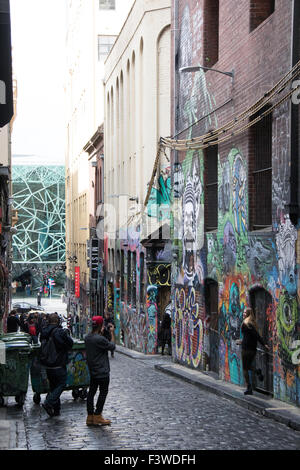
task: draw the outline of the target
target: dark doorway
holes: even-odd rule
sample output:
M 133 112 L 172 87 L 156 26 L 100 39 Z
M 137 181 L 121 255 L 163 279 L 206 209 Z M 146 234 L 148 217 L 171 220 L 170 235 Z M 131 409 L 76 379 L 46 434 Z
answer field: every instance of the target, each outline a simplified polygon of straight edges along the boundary
M 267 352 L 259 342 L 257 346 L 256 363 L 256 370 L 261 370 L 263 376 L 263 380 L 259 380 L 258 376 L 255 372 L 253 379 L 254 388 L 258 391 L 272 395 L 273 395 L 273 369 L 272 348 L 272 344 L 269 332 L 267 317 L 267 311 L 273 307 L 273 302 L 272 297 L 264 288 L 258 288 L 250 291 L 250 298 L 251 308 L 254 310 L 259 333 L 265 342 L 269 346 L 269 350 Z
M 206 314 L 207 322 L 209 330 L 209 370 L 218 374 L 219 372 L 219 323 L 218 300 L 218 284 L 215 280 L 207 279 L 205 282 L 205 298 Z

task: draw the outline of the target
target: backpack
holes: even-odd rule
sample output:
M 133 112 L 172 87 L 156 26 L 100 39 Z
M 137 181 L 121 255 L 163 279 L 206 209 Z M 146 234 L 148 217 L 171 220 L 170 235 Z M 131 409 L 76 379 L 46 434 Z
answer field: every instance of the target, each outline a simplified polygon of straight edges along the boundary
M 54 340 L 52 337 L 53 333 L 56 329 L 55 327 L 51 332 L 49 338 L 41 341 L 40 356 L 40 360 L 41 364 L 47 367 L 51 367 L 55 366 L 58 359 L 58 355 L 55 344 Z
M 36 329 L 35 325 L 29 325 L 29 334 L 32 336 L 36 336 Z

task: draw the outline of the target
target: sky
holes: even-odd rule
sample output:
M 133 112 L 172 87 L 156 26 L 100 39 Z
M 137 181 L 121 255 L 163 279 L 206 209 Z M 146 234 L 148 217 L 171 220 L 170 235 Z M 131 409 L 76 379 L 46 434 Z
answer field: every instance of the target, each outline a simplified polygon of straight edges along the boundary
M 65 127 L 64 116 L 65 112 L 64 91 L 66 20 L 65 0 L 10 0 L 13 56 L 13 73 L 18 85 L 17 116 L 14 125 L 12 137 L 12 154 L 36 156 L 38 160 L 44 163 L 64 163 L 64 149 Z

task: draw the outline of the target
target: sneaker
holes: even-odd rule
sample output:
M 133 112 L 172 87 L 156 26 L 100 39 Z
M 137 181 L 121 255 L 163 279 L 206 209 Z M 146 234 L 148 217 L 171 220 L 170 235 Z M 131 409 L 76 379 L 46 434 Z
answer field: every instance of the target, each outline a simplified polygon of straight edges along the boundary
M 89 415 L 87 416 L 86 425 L 89 426 L 94 425 L 94 415 Z
M 253 395 L 253 393 L 252 389 L 247 389 L 244 393 L 244 395 Z
M 54 411 L 52 407 L 46 403 L 43 403 L 42 406 L 50 417 L 53 417 L 54 415 Z
M 103 418 L 104 417 L 100 414 L 98 415 L 94 415 L 93 424 L 97 425 L 101 424 L 102 425 L 107 425 L 111 424 L 111 421 Z
M 54 410 L 54 412 L 53 416 L 60 416 L 60 410 Z

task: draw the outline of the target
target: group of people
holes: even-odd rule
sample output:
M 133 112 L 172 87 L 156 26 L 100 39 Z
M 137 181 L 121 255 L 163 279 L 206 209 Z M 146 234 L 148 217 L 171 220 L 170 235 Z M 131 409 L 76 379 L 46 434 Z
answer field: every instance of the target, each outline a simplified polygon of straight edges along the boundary
M 12 311 L 7 320 L 7 329 L 11 330 L 20 327 L 22 331 L 29 332 L 33 323 L 36 329 L 35 337 L 39 337 L 44 352 L 47 346 L 51 342 L 56 353 L 51 363 L 46 360 L 42 354 L 50 387 L 50 391 L 42 405 L 49 416 L 58 416 L 60 412 L 60 397 L 66 386 L 67 374 L 68 351 L 73 347 L 73 340 L 69 330 L 62 327 L 60 318 L 57 312 L 46 315 L 40 314 L 22 315 L 19 320 L 16 311 Z M 86 349 L 87 363 L 90 375 L 90 384 L 87 399 L 87 416 L 86 425 L 109 425 L 111 421 L 104 418 L 102 414 L 109 388 L 110 376 L 109 350 L 113 356 L 115 350 L 114 321 L 108 312 L 103 316 L 92 316 L 92 329 L 84 338 Z M 242 336 L 240 343 L 242 347 L 242 361 L 245 381 L 247 386 L 245 394 L 250 396 L 253 392 L 252 370 L 256 352 L 258 341 L 268 350 L 268 346 L 259 335 L 254 313 L 252 309 L 248 308 L 244 312 L 241 330 Z M 171 315 L 166 309 L 162 320 L 160 332 L 160 339 L 162 347 L 162 355 L 166 344 L 171 345 Z M 99 394 L 95 407 L 94 405 L 95 395 L 99 389 Z
M 87 362 L 90 376 L 90 384 L 87 399 L 87 418 L 86 422 L 87 426 L 96 425 L 109 425 L 111 421 L 103 417 L 102 413 L 108 392 L 110 377 L 110 366 L 108 354 L 110 350 L 112 357 L 115 349 L 114 322 L 109 313 L 105 313 L 104 318 L 101 316 L 96 316 L 92 317 L 92 331 L 84 337 L 86 349 Z M 41 346 L 41 353 L 40 358 L 42 363 L 46 369 L 50 390 L 42 406 L 49 416 L 51 417 L 60 415 L 60 410 L 61 406 L 60 397 L 66 386 L 67 378 L 67 373 L 68 351 L 73 347 L 73 340 L 68 329 L 63 329 L 58 315 L 56 313 L 48 315 L 48 325 L 42 329 L 40 336 Z M 50 347 L 46 347 L 51 342 L 57 354 L 53 354 Z M 95 396 L 99 388 L 99 394 L 96 405 L 94 405 Z
M 17 310 L 12 310 L 8 316 L 7 321 L 7 333 L 13 333 L 19 331 L 27 333 L 31 336 L 32 343 L 37 344 L 39 335 L 41 332 L 42 328 L 46 325 L 47 321 L 47 314 L 44 313 L 32 312 L 27 313 L 23 312 L 19 316 Z

